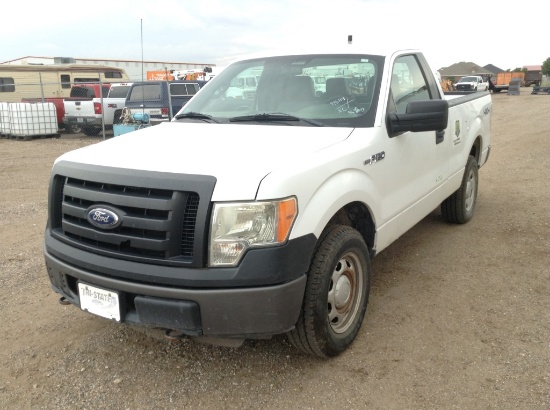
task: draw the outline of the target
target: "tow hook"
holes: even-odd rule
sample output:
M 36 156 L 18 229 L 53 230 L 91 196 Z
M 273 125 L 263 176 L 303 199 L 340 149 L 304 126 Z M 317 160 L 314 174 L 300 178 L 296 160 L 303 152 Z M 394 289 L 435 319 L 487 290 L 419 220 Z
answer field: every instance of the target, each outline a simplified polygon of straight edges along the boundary
M 173 329 L 166 329 L 164 335 L 167 339 L 175 341 L 178 340 L 182 340 L 187 338 L 187 334 L 186 336 L 182 331 L 180 331 Z
M 70 303 L 70 301 L 63 296 L 61 298 L 60 296 L 59 303 L 62 305 L 69 305 Z

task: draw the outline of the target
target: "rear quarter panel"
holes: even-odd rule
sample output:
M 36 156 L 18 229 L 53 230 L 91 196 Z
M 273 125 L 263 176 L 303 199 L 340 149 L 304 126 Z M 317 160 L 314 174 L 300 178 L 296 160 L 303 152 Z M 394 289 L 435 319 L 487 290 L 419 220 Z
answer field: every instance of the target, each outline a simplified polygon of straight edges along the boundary
M 460 180 L 468 157 L 472 151 L 472 147 L 479 142 L 479 150 L 477 154 L 478 166 L 482 166 L 486 160 L 491 139 L 491 123 L 492 101 L 490 94 L 487 91 L 482 93 L 474 93 L 462 96 L 452 95 L 445 96 L 449 103 L 449 115 L 447 133 L 452 140 L 449 157 L 449 168 L 451 177 L 459 173 Z M 458 188 L 460 182 L 453 184 Z

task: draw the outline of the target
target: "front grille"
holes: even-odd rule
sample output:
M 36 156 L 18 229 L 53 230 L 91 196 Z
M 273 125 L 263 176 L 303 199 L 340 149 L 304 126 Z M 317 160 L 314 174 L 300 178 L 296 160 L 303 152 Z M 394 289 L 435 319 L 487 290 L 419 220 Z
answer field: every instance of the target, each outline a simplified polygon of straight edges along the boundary
M 126 259 L 135 259 L 151 263 L 168 262 L 192 263 L 196 254 L 196 249 L 202 249 L 202 243 L 196 243 L 197 216 L 199 210 L 200 197 L 197 192 L 106 183 L 75 178 L 58 176 L 54 181 L 52 193 L 51 228 L 57 237 L 71 244 L 94 252 Z M 116 228 L 106 230 L 94 226 L 87 220 L 87 214 L 90 209 L 102 206 L 115 211 L 121 218 L 122 222 Z

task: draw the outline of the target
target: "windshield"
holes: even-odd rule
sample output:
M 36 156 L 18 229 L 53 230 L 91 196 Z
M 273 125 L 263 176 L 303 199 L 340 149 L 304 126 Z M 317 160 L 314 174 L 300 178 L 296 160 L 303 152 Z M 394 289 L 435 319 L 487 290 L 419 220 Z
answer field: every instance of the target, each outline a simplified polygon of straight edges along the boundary
M 216 123 L 266 123 L 276 125 L 363 127 L 373 126 L 380 85 L 381 71 L 384 60 L 382 56 L 359 55 L 297 55 L 275 57 L 242 61 L 231 65 L 210 81 L 207 86 L 182 108 L 176 116 L 177 120 L 186 121 L 204 121 L 209 117 Z
M 459 82 L 475 82 L 477 81 L 477 77 L 465 77 L 461 78 Z

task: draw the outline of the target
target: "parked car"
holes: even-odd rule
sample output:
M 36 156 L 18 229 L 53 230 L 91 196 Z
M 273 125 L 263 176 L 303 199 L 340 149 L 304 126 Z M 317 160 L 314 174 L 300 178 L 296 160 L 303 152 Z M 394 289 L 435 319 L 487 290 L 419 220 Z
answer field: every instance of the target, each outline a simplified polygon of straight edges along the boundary
M 455 84 L 455 88 L 460 91 L 487 91 L 489 86 L 488 82 L 484 80 L 482 76 L 464 76 Z
M 113 124 L 117 123 L 125 104 L 126 98 L 132 83 L 114 83 L 109 85 L 108 94 L 101 97 L 97 96 L 92 99 L 84 100 L 64 100 L 64 123 L 69 125 L 72 129 L 90 136 L 100 135 L 104 125 L 106 129 L 112 129 Z
M 206 81 L 155 81 L 139 82 L 135 83 L 131 86 L 124 106 L 129 109 L 130 113 L 141 112 L 149 114 L 150 120 L 152 125 L 161 122 L 165 122 L 171 120 L 176 113 L 206 84 Z

